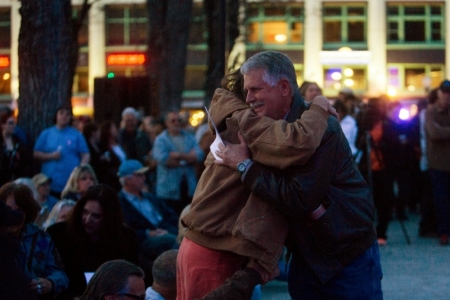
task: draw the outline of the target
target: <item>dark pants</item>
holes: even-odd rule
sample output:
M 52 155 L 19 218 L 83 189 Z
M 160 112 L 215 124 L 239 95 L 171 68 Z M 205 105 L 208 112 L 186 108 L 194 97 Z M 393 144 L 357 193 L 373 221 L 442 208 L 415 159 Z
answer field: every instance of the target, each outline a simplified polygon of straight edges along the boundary
M 392 174 L 384 169 L 380 171 L 374 171 L 372 175 L 373 177 L 373 193 L 374 203 L 376 208 L 377 218 L 377 225 L 376 229 L 377 233 L 377 237 L 385 239 L 387 238 L 386 232 L 390 221 L 392 216 L 392 210 L 394 203 L 393 180 Z
M 431 234 L 437 234 L 437 229 L 435 211 L 434 199 L 432 194 L 432 190 L 430 177 L 428 171 L 422 172 L 421 191 L 421 197 L 420 208 L 421 218 L 419 228 L 419 236 L 427 236 Z
M 322 283 L 309 266 L 300 258 L 294 253 L 290 266 L 288 284 L 289 292 L 293 300 L 345 300 L 358 300 L 362 299 L 373 300 L 379 300 L 383 299 L 381 287 L 382 272 L 381 268 L 379 251 L 377 241 L 370 248 L 354 259 L 351 263 L 332 278 L 325 283 Z
M 439 235 L 445 234 L 450 235 L 450 172 L 446 172 L 434 169 L 430 169 L 429 172 L 432 186 L 435 205 L 437 222 L 438 232 Z

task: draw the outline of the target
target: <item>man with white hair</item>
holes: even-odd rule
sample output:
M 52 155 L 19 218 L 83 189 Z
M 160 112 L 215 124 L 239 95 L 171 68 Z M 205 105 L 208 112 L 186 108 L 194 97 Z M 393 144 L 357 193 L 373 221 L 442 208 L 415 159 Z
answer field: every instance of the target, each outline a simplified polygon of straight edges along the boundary
M 119 132 L 119 143 L 125 151 L 128 159 L 136 159 L 143 163 L 149 157 L 152 145 L 148 137 L 145 133 L 138 129 L 139 114 L 138 114 L 137 110 L 132 107 L 128 107 L 123 110 L 122 115 L 122 127 Z
M 144 191 L 145 183 L 145 174 L 148 170 L 148 167 L 144 167 L 138 160 L 126 160 L 120 166 L 118 172 L 118 176 L 123 188 L 118 194 L 126 224 L 135 231 L 138 237 L 139 251 L 147 258 L 152 261 L 163 252 L 171 249 L 178 248 L 178 244 L 176 241 L 178 229 L 178 217 L 173 210 L 166 205 L 164 201 L 149 193 Z

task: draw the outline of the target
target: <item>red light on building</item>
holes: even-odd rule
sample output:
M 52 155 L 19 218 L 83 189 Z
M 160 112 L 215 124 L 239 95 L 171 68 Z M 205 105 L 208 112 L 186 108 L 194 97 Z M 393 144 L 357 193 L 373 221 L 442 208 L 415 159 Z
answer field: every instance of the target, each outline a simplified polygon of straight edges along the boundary
M 107 55 L 107 65 L 111 66 L 112 65 L 123 65 L 121 66 L 129 65 L 127 66 L 134 65 L 142 65 L 145 63 L 146 59 L 145 54 L 140 53 L 137 53 L 133 54 L 111 54 Z
M 10 63 L 9 56 L 0 56 L 0 68 L 10 67 Z

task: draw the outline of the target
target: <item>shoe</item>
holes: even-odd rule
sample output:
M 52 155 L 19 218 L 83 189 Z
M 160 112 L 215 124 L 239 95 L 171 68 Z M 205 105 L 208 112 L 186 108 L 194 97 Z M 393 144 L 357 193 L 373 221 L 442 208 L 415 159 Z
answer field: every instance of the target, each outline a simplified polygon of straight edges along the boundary
M 387 240 L 383 238 L 379 238 L 377 239 L 378 243 L 379 246 L 383 246 L 387 245 Z
M 441 234 L 443 235 L 440 235 L 439 242 L 440 245 L 448 245 L 449 243 L 449 235 L 445 234 Z

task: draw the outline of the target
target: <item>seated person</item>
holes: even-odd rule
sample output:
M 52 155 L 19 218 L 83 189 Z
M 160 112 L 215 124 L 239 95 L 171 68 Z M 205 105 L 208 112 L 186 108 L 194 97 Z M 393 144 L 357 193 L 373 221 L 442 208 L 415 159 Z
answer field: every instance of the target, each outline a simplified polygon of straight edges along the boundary
M 43 229 L 45 230 L 52 225 L 56 223 L 62 222 L 67 220 L 69 212 L 71 212 L 76 203 L 75 201 L 66 199 L 61 199 L 63 200 L 60 200 L 54 205 L 47 218 L 43 225 Z
M 89 164 L 85 164 L 80 166 L 75 167 L 71 173 L 69 178 L 61 194 L 61 199 L 68 199 L 72 200 L 77 201 L 86 190 L 90 187 L 99 183 L 98 182 L 95 172 Z
M 147 288 L 146 293 L 146 300 L 176 300 L 176 265 L 178 250 L 174 249 L 175 250 L 169 250 L 164 252 L 154 261 L 152 269 L 153 282 L 152 286 Z
M 29 282 L 29 286 L 36 296 L 45 296 L 51 298 L 58 296 L 66 290 L 69 284 L 69 280 L 65 272 L 57 250 L 50 236 L 38 227 L 34 222 L 39 212 L 40 207 L 34 198 L 29 188 L 22 184 L 11 182 L 2 186 L 0 190 L 0 200 L 12 209 L 20 211 L 24 213 L 24 222 L 19 227 L 19 235 L 21 238 L 20 249 L 16 257 Z
M 70 280 L 69 290 L 66 298 L 71 299 L 82 294 L 86 287 L 85 273 L 96 271 L 98 267 L 107 261 L 117 259 L 124 259 L 137 264 L 138 258 L 137 240 L 134 231 L 124 225 L 121 209 L 117 195 L 113 189 L 106 185 L 101 184 L 90 187 L 76 203 L 67 221 L 54 224 L 47 229 L 59 251 L 68 276 Z
M 51 211 L 53 207 L 59 199 L 56 198 L 51 195 L 50 194 L 50 187 L 51 179 L 44 174 L 40 173 L 31 178 L 37 190 L 39 197 L 38 199 L 40 203 L 42 208 L 44 208 L 50 212 Z
M 144 191 L 145 183 L 145 173 L 149 167 L 144 167 L 138 160 L 127 160 L 120 165 L 118 173 L 119 178 L 122 185 L 122 190 L 118 193 L 126 224 L 136 231 L 138 238 L 140 252 L 149 260 L 153 261 L 162 253 L 167 250 L 178 248 L 176 240 L 178 228 L 177 226 L 178 218 L 175 212 L 166 205 L 164 201 L 151 194 Z
M 76 300 L 91 300 L 95 299 L 102 300 L 127 299 L 133 299 L 144 300 L 145 298 L 144 271 L 137 266 L 125 260 L 111 260 L 103 264 L 96 270 L 84 292 L 80 297 L 76 298 Z

